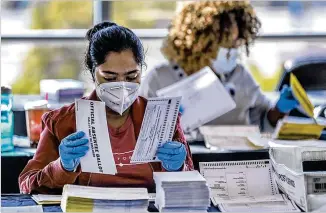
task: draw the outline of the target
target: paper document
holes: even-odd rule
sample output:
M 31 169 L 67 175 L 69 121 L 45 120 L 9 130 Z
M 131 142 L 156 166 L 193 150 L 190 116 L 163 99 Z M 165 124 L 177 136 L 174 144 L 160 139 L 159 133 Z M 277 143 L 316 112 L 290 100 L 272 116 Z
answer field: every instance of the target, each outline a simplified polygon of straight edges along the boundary
M 43 209 L 41 205 L 36 205 L 32 206 L 27 206 L 11 207 L 1 207 L 1 212 L 43 212 Z
M 278 193 L 276 186 L 271 175 L 271 166 L 270 162 L 267 158 L 266 160 L 235 161 L 215 162 L 200 162 L 199 164 L 200 172 L 207 181 L 211 190 L 211 199 L 218 203 L 238 203 L 242 199 L 256 201 L 262 196 L 267 196 L 274 195 Z
M 75 185 L 65 185 L 63 191 L 61 207 L 64 212 L 108 212 L 106 211 L 115 212 L 143 212 L 147 210 L 149 196 L 146 188 L 118 188 L 98 187 L 94 187 Z
M 230 126 L 218 125 L 206 125 L 199 128 L 200 132 L 204 137 L 205 142 L 207 147 L 211 146 L 229 150 L 252 150 L 260 148 L 249 142 L 248 137 L 251 136 L 260 136 L 260 131 L 258 126 L 244 126 L 238 125 L 240 126 L 234 125 Z
M 315 120 L 310 118 L 295 117 L 291 116 L 288 116 L 278 121 L 273 136 L 274 139 L 291 140 L 317 139 L 319 139 L 320 136 L 324 128 L 326 127 L 324 119 L 319 119 Z
M 297 173 L 319 171 L 325 170 L 326 152 L 326 145 L 325 141 L 317 140 L 303 140 L 297 141 L 279 140 L 269 141 L 270 150 L 270 154 L 276 162 L 276 163 L 285 165 L 287 167 Z
M 299 208 L 283 195 L 279 194 L 277 195 L 273 195 L 273 197 L 277 197 L 279 199 L 275 201 L 250 202 L 248 203 L 229 203 L 219 204 L 218 206 L 222 213 L 223 212 L 301 212 Z
M 211 121 L 220 116 L 234 109 L 237 106 L 228 92 L 224 87 L 216 75 L 209 67 L 205 67 L 200 71 L 178 82 L 167 87 L 157 91 L 157 95 L 166 97 L 173 96 L 181 96 L 182 100 L 181 103 L 184 109 L 183 114 L 181 118 L 181 123 L 184 131 L 189 132 L 201 126 L 206 123 Z
M 152 98 L 148 100 L 145 113 L 142 124 L 139 136 L 130 162 L 133 163 L 148 162 L 157 161 L 156 156 L 157 148 L 167 141 L 171 141 L 173 137 L 175 130 L 176 123 L 178 115 L 181 97 L 172 97 L 170 98 Z
M 84 172 L 96 173 L 109 174 L 113 175 L 117 173 L 117 171 L 112 151 L 108 129 L 107 124 L 105 106 L 104 102 L 84 100 L 77 100 L 76 103 L 76 126 L 78 131 L 83 131 L 86 135 L 85 137 L 89 139 L 89 150 L 85 156 L 80 159 L 81 165 L 81 170 Z
M 300 175 L 290 170 L 283 165 L 279 164 L 277 164 L 273 158 L 273 156 L 270 156 L 272 164 L 272 172 L 273 178 L 275 181 L 279 189 L 284 193 L 292 200 L 301 208 L 305 211 L 308 211 L 308 209 L 305 185 L 304 175 Z
M 56 195 L 40 194 L 34 194 L 36 195 L 32 195 L 32 199 L 38 204 L 40 205 L 55 204 L 60 204 L 62 196 L 60 195 Z
M 309 99 L 307 94 L 295 75 L 291 73 L 290 76 L 290 83 L 294 97 L 298 100 L 299 104 L 300 104 L 299 109 L 307 115 L 312 118 L 314 118 L 314 106 Z

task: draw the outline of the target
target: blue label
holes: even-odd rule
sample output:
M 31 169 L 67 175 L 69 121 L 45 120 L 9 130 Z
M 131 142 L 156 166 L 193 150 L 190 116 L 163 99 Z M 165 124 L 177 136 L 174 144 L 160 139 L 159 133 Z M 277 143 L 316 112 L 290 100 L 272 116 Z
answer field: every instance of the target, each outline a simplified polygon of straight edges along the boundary
M 1 123 L 9 123 L 9 112 L 7 111 L 1 111 Z

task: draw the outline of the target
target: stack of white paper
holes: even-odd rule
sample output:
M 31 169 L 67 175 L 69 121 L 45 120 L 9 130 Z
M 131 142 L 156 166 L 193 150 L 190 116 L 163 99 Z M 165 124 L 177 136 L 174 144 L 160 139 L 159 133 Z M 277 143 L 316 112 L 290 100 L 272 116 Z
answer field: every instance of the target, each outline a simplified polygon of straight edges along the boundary
M 279 120 L 275 129 L 273 137 L 274 139 L 287 140 L 296 140 L 315 139 L 319 139 L 320 136 L 324 128 L 326 128 L 326 120 L 322 118 L 315 119 L 311 118 L 306 118 L 298 117 L 288 116 L 284 118 Z
M 156 195 L 155 204 L 161 213 L 162 212 L 207 212 L 207 208 L 210 206 L 209 189 L 205 179 L 200 175 L 198 171 L 189 171 L 185 172 L 154 172 L 154 178 L 156 185 Z
M 148 207 L 149 201 L 149 196 L 146 188 L 113 188 L 95 187 L 72 185 L 65 185 L 63 191 L 62 199 L 61 203 L 61 207 L 64 212 L 94 212 L 101 211 L 124 212 L 146 212 Z
M 36 195 L 32 195 L 32 199 L 38 204 L 40 205 L 55 204 L 60 204 L 62 196 L 60 195 L 56 195 L 40 194 L 34 194 Z

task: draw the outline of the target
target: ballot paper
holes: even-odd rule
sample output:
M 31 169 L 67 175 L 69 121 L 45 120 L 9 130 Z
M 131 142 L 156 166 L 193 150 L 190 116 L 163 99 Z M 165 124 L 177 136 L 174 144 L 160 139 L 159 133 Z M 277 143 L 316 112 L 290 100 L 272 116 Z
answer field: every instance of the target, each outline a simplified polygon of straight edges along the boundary
M 135 149 L 131 158 L 131 163 L 140 163 L 158 161 L 156 157 L 157 148 L 162 145 L 166 142 L 172 140 L 175 130 L 176 123 L 178 115 L 181 97 L 171 97 L 169 98 L 152 98 L 148 100 L 145 113 L 142 124 L 139 136 L 136 145 Z
M 299 117 L 289 116 L 284 117 L 284 118 L 279 120 L 276 126 L 273 136 L 274 139 L 289 140 L 294 140 L 315 139 L 319 139 L 320 136 L 324 128 L 326 128 L 326 123 L 325 119 L 320 118 L 316 119 Z
M 311 118 L 314 118 L 314 106 L 309 99 L 304 89 L 296 77 L 292 72 L 290 75 L 290 85 L 292 89 L 292 92 L 294 96 L 298 101 L 300 105 L 299 105 L 298 109 L 302 112 L 304 113 Z
M 42 205 L 59 204 L 60 204 L 62 196 L 61 195 L 57 195 L 41 194 L 34 194 L 36 195 L 32 195 L 32 198 L 37 204 Z
M 248 136 L 259 136 L 260 132 L 259 127 L 254 125 L 250 126 L 238 125 L 226 126 L 228 125 L 206 125 L 199 128 L 200 132 L 204 137 L 205 143 L 208 148 L 214 147 L 222 149 L 231 150 L 253 150 L 258 149 L 263 147 L 260 146 L 256 146 L 248 140 Z
M 228 203 L 218 204 L 218 208 L 223 212 L 301 212 L 299 208 L 293 203 L 283 195 L 279 194 L 277 195 L 273 195 L 273 197 L 277 198 L 277 200 L 271 201 L 252 202 L 234 203 Z
M 101 211 L 124 212 L 143 212 L 147 210 L 149 197 L 148 192 L 146 188 L 118 188 L 98 187 L 94 187 L 75 185 L 65 185 L 63 191 L 61 207 L 64 212 L 97 212 Z
M 43 212 L 43 209 L 41 205 L 35 205 L 33 206 L 27 206 L 11 207 L 1 207 L 1 212 L 12 212 L 10 213 L 19 212 Z
M 94 173 L 109 174 L 113 175 L 117 173 L 116 165 L 113 156 L 107 124 L 105 106 L 104 102 L 85 100 L 77 100 L 75 104 L 76 104 L 76 124 L 77 130 L 85 132 L 85 138 L 89 138 L 89 150 L 85 156 L 80 159 L 81 165 L 81 170 L 84 172 Z
M 270 161 L 267 159 L 265 160 L 235 161 L 211 162 L 200 162 L 199 164 L 200 172 L 206 180 L 211 190 L 211 199 L 218 203 L 238 203 L 242 200 L 249 201 L 261 201 L 261 197 L 271 198 L 270 196 L 278 193 L 277 188 L 272 178 L 271 171 L 272 170 Z
M 237 106 L 228 92 L 224 87 L 216 75 L 209 67 L 205 67 L 200 71 L 176 83 L 164 88 L 157 91 L 157 95 L 165 97 L 174 96 L 182 96 L 182 100 L 181 103 L 184 109 L 183 114 L 181 118 L 181 124 L 185 132 L 189 132 L 197 128 L 234 109 Z

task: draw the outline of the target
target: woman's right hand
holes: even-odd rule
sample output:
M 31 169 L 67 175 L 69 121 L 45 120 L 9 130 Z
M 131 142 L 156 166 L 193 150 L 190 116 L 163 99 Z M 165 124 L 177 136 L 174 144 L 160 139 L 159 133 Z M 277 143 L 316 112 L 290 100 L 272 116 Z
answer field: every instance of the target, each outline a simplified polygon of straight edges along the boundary
M 59 152 L 61 163 L 64 169 L 68 171 L 73 171 L 76 169 L 80 162 L 80 158 L 86 155 L 87 152 L 89 148 L 88 145 L 89 140 L 85 138 L 84 139 L 85 133 L 81 131 L 72 134 L 68 136 L 62 140 L 59 146 Z

